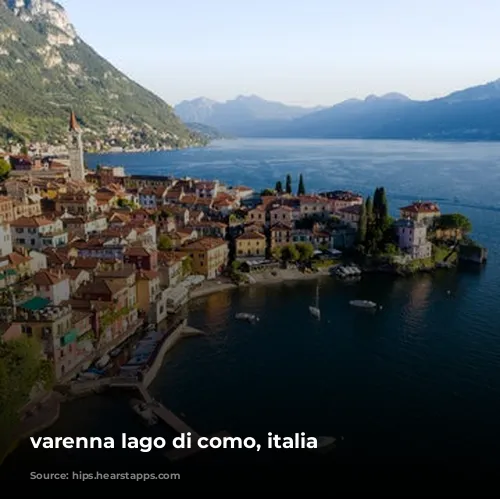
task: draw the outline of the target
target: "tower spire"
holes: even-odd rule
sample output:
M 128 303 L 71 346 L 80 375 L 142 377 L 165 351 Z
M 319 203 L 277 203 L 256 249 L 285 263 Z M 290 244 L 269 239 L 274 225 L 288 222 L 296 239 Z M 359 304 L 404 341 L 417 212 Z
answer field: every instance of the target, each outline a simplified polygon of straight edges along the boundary
M 69 131 L 77 131 L 79 128 L 78 122 L 77 121 L 76 116 L 73 110 L 71 110 L 70 118 L 69 123 Z

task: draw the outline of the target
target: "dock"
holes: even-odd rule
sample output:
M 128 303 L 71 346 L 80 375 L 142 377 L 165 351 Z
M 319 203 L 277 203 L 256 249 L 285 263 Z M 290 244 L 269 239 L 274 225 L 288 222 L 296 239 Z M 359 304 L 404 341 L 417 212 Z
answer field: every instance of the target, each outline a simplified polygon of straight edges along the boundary
M 177 461 L 190 456 L 204 449 L 199 448 L 197 444 L 198 440 L 203 436 L 199 434 L 180 418 L 162 404 L 154 400 L 143 383 L 125 378 L 115 378 L 110 380 L 109 387 L 114 388 L 118 388 L 133 389 L 138 391 L 145 403 L 147 403 L 156 416 L 161 420 L 169 427 L 180 434 L 185 434 L 190 433 L 191 437 L 192 447 L 183 449 L 172 449 L 164 454 L 170 461 Z M 230 436 L 229 432 L 223 431 L 209 437 L 217 437 L 221 438 L 226 436 Z

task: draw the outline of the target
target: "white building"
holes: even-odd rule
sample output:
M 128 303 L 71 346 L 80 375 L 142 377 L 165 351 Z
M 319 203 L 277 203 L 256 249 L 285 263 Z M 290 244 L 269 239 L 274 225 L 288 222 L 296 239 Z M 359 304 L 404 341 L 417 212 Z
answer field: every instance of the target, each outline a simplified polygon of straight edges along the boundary
M 12 242 L 11 229 L 9 224 L 0 224 L 0 257 L 6 256 L 13 252 Z
M 427 239 L 427 228 L 424 222 L 416 222 L 416 221 L 409 219 L 400 219 L 395 224 L 398 241 L 398 245 L 400 249 L 411 256 L 411 258 L 420 259 L 430 258 L 432 255 L 432 244 Z
M 47 269 L 48 265 L 47 256 L 43 253 L 33 250 L 29 252 L 30 262 L 29 261 L 31 273 L 34 274 L 43 269 Z
M 38 296 L 45 298 L 55 305 L 58 305 L 62 302 L 70 299 L 70 279 L 68 275 L 62 273 L 61 271 L 57 272 L 46 270 L 42 270 L 33 276 L 33 282 L 37 288 Z
M 40 250 L 49 247 L 56 247 L 68 244 L 68 233 L 65 231 L 62 220 L 49 220 L 43 217 L 21 217 L 11 223 L 11 235 L 13 244 L 24 246 L 30 249 Z

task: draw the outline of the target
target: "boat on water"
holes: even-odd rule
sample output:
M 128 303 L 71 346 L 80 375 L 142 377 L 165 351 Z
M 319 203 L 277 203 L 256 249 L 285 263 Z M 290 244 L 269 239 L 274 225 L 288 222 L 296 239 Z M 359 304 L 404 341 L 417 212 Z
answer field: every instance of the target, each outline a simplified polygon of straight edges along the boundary
M 110 361 L 111 360 L 109 355 L 105 355 L 99 359 L 96 363 L 96 367 L 100 369 L 104 368 Z
M 316 296 L 315 305 L 313 306 L 309 306 L 309 310 L 311 314 L 311 315 L 319 320 L 321 316 L 321 313 L 319 307 L 319 285 L 317 285 L 316 292 Z
M 121 348 L 114 348 L 109 354 L 110 357 L 116 357 L 121 353 L 123 349 Z
M 363 308 L 367 308 L 371 309 L 377 307 L 377 303 L 367 300 L 354 300 L 350 301 L 350 303 L 351 307 L 352 306 Z
M 341 265 L 337 267 L 336 268 L 334 272 L 337 277 L 344 278 L 358 277 L 361 276 L 362 272 L 360 268 L 355 265 Z
M 316 437 L 317 443 L 317 448 L 311 450 L 317 453 L 326 453 L 335 448 L 336 438 L 331 436 L 318 436 L 320 437 Z
M 255 314 L 245 313 L 237 313 L 235 316 L 236 319 L 241 320 L 245 320 L 253 323 L 259 321 L 259 316 L 258 318 Z
M 158 418 L 154 413 L 151 407 L 150 408 L 147 404 L 136 399 L 131 400 L 131 406 L 134 411 L 150 426 L 154 425 L 158 422 Z

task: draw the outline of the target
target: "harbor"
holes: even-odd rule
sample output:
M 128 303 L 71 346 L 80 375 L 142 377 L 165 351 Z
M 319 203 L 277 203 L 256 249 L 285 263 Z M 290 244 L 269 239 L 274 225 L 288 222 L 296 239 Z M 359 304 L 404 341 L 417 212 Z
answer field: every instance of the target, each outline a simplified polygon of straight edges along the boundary
M 164 356 L 183 338 L 188 338 L 205 334 L 201 330 L 187 325 L 187 319 L 177 318 L 167 328 L 162 330 L 152 325 L 144 326 L 144 336 L 137 341 L 131 353 L 130 359 L 120 367 L 115 376 L 102 376 L 97 379 L 88 379 L 80 377 L 67 385 L 59 388 L 63 390 L 67 397 L 80 397 L 95 393 L 101 393 L 107 390 L 114 389 L 124 390 L 138 396 L 140 400 L 131 400 L 131 409 L 149 426 L 153 426 L 160 422 L 180 435 L 189 434 L 193 443 L 190 448 L 170 450 L 164 454 L 170 461 L 177 461 L 188 457 L 202 449 L 197 446 L 197 441 L 201 436 L 183 420 L 157 400 L 149 393 L 148 388 L 155 378 L 163 362 Z M 229 435 L 226 431 L 216 435 Z M 98 376 L 97 371 L 89 370 Z

